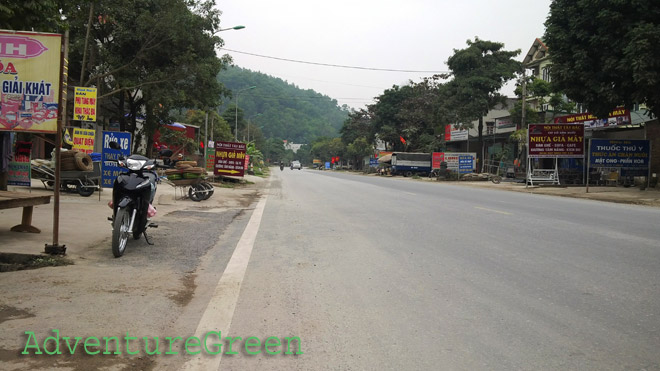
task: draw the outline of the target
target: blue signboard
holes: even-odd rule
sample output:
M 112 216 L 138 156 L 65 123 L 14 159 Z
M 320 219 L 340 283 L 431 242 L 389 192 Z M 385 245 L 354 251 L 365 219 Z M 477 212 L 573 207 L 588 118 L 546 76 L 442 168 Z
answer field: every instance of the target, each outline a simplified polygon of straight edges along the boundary
M 600 139 L 591 139 L 589 151 L 590 161 L 590 167 L 637 168 L 648 168 L 650 161 L 650 145 L 648 140 L 622 140 Z
M 378 159 L 374 158 L 370 158 L 369 165 L 371 167 L 378 167 Z
M 473 170 L 473 157 L 471 156 L 465 155 L 459 155 L 459 173 L 463 174 L 467 173 L 471 173 Z
M 331 169 L 331 165 L 330 162 L 325 162 L 325 169 Z
M 117 175 L 126 170 L 118 166 L 116 162 L 120 154 L 127 158 L 130 154 L 131 144 L 131 133 L 123 132 L 103 131 L 102 148 L 102 187 L 111 188 Z M 109 143 L 115 141 L 120 145 L 121 149 L 117 150 L 111 149 Z

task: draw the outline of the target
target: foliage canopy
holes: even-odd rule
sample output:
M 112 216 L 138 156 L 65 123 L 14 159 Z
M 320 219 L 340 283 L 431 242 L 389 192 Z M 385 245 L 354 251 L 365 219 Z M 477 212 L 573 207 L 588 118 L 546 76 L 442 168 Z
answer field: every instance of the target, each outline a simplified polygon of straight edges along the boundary
M 657 118 L 660 113 L 660 48 L 660 2 L 653 0 L 616 1 L 570 0 L 554 0 L 551 4 L 544 40 L 551 54 L 553 63 L 551 67 L 552 81 L 556 88 L 564 91 L 570 99 L 585 104 L 590 112 L 600 117 L 605 117 L 615 108 L 622 105 L 630 109 L 636 103 L 645 103 Z

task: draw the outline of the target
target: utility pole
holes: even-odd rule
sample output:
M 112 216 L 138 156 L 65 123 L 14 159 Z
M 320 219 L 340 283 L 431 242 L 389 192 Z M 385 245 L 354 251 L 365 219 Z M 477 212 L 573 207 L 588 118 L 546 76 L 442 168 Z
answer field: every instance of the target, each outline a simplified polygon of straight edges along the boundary
M 522 108 L 521 117 L 521 125 L 520 129 L 525 129 L 526 109 L 525 105 L 526 101 L 526 69 L 524 65 L 523 64 L 522 79 L 522 99 L 521 104 Z

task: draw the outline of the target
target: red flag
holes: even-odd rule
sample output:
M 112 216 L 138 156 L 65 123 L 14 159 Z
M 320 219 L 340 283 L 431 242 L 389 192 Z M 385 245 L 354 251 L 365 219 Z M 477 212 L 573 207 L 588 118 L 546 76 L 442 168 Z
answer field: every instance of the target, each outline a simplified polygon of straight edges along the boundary
M 406 144 L 406 140 L 401 136 L 400 137 L 400 141 L 404 144 Z

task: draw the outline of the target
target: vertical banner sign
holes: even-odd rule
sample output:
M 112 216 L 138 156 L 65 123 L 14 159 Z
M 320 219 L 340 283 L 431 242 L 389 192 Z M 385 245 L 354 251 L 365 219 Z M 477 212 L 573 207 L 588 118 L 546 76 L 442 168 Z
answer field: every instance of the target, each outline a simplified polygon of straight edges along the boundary
M 215 162 L 214 173 L 215 175 L 244 176 L 244 168 L 246 153 L 246 144 L 238 142 L 215 142 Z
M 75 87 L 74 110 L 74 114 L 73 116 L 74 120 L 87 121 L 96 121 L 96 106 L 97 90 L 96 88 L 80 87 Z
M 91 129 L 73 128 L 73 144 L 72 149 L 75 151 L 82 152 L 88 154 L 92 153 L 94 149 L 95 130 Z
M 206 171 L 209 172 L 213 172 L 214 170 L 215 158 L 215 145 L 213 141 L 209 141 L 209 144 L 206 149 Z
M 250 157 L 251 156 L 247 155 L 245 157 L 245 165 L 244 169 L 246 172 L 249 168 L 249 161 Z
M 580 124 L 530 124 L 528 132 L 529 154 L 529 158 L 567 158 L 584 157 L 584 125 Z
M 131 134 L 126 132 L 103 131 L 102 161 L 102 187 L 111 188 L 113 187 L 114 180 L 120 173 L 125 171 L 123 168 L 119 167 L 116 161 L 121 154 L 125 157 L 130 156 L 131 140 Z M 118 150 L 111 149 L 109 143 L 115 141 L 122 147 Z
M 57 131 L 58 104 L 60 87 L 59 82 L 61 72 L 60 59 L 61 39 L 62 35 L 42 33 L 8 31 L 0 30 L 0 130 L 32 132 L 53 133 Z

